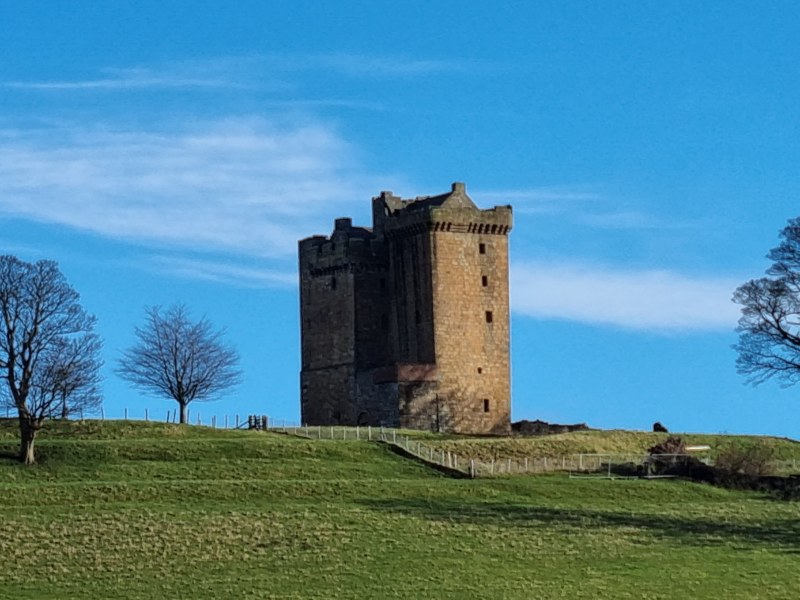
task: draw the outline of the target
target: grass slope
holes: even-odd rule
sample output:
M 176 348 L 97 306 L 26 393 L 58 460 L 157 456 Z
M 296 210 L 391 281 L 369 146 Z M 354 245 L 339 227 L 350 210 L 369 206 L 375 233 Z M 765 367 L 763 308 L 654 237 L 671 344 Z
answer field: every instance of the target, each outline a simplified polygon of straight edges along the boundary
M 80 439 L 59 428 L 45 433 L 38 445 L 42 464 L 26 469 L 7 456 L 15 450 L 13 423 L 0 426 L 0 512 L 0 598 L 487 598 L 791 598 L 800 596 L 800 505 L 685 482 L 571 480 L 561 475 L 474 480 L 451 480 L 378 444 L 352 441 L 313 441 L 273 434 L 137 423 L 64 423 L 63 427 L 82 430 Z
M 800 460 L 800 443 L 790 439 L 765 436 L 742 436 L 684 433 L 657 433 L 617 430 L 591 430 L 541 436 L 483 437 L 483 438 L 431 436 L 426 439 L 426 444 L 468 457 L 484 460 L 502 458 L 551 457 L 585 453 L 636 455 L 646 455 L 649 448 L 663 441 L 671 435 L 680 436 L 687 444 L 710 445 L 712 456 L 731 444 L 764 444 L 772 449 L 776 460 Z

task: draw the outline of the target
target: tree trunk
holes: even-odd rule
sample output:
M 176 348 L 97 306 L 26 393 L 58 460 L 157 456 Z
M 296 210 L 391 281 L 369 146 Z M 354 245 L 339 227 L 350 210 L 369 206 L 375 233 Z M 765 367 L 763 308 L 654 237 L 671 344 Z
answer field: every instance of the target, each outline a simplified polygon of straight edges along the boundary
M 180 423 L 182 424 L 186 424 L 187 422 L 187 413 L 188 403 L 179 403 L 180 409 Z
M 35 463 L 34 445 L 37 429 L 27 418 L 20 416 L 20 424 L 21 442 L 19 460 L 25 464 L 30 465 Z

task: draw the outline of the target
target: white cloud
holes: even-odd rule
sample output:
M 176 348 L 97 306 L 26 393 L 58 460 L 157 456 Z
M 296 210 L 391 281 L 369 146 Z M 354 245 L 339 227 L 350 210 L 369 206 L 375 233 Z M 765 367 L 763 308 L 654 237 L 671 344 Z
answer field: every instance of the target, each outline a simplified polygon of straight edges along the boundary
M 481 190 L 474 192 L 474 196 L 482 203 L 501 205 L 513 204 L 515 214 L 522 215 L 554 215 L 587 211 L 587 207 L 603 200 L 603 195 L 582 186 L 543 186 L 520 189 L 492 190 Z
M 298 61 L 308 67 L 330 69 L 349 76 L 409 77 L 440 74 L 450 72 L 464 72 L 468 71 L 468 65 L 460 61 L 433 59 L 412 59 L 401 56 L 381 56 L 340 53 L 323 55 L 311 56 Z M 299 64 L 294 61 L 289 64 Z
M 668 220 L 641 211 L 631 210 L 626 211 L 599 213 L 592 213 L 586 212 L 576 216 L 576 220 L 581 224 L 598 229 L 625 230 L 636 229 L 640 230 L 665 229 L 683 229 L 695 227 L 691 223 Z
M 737 307 L 731 301 L 732 292 L 740 282 L 732 279 L 692 277 L 662 270 L 630 270 L 575 263 L 552 263 L 520 262 L 511 268 L 511 307 L 516 313 L 541 319 L 567 320 L 599 325 L 610 325 L 630 329 L 660 332 L 698 330 L 732 330 L 736 325 L 739 314 Z
M 178 131 L 128 131 L 63 127 L 36 131 L 0 131 L 0 214 L 63 225 L 113 238 L 269 257 L 285 257 L 294 254 L 296 240 L 310 234 L 329 231 L 331 218 L 346 214 L 392 181 L 392 177 L 368 177 L 361 168 L 355 150 L 331 128 L 319 123 L 283 124 L 260 119 L 237 119 L 191 124 Z
M 221 74 L 174 68 L 161 71 L 148 68 L 129 68 L 125 69 L 103 69 L 101 77 L 82 80 L 16 81 L 3 82 L 2 87 L 26 90 L 55 91 L 82 90 L 98 91 L 109 90 L 131 90 L 139 88 L 197 88 L 242 87 L 240 83 L 235 82 Z
M 148 262 L 160 272 L 170 275 L 187 279 L 213 281 L 239 287 L 255 288 L 274 287 L 291 287 L 297 285 L 298 278 L 296 272 L 284 271 L 274 269 L 245 266 L 227 261 L 202 259 L 160 255 L 151 257 Z
M 482 62 L 468 64 L 460 61 L 433 59 L 416 59 L 395 55 L 369 55 L 342 53 L 312 55 L 258 55 L 221 57 L 213 59 L 173 61 L 154 67 L 105 68 L 98 71 L 99 76 L 78 80 L 8 81 L 0 83 L 1 88 L 40 91 L 126 91 L 157 88 L 265 88 L 286 90 L 295 87 L 290 83 L 276 79 L 276 75 L 283 76 L 300 71 L 317 71 L 337 74 L 354 78 L 367 77 L 400 78 L 472 72 L 485 66 Z
M 520 189 L 477 191 L 476 195 L 482 199 L 493 202 L 518 203 L 524 204 L 533 203 L 558 204 L 563 203 L 595 201 L 603 197 L 598 193 L 580 188 L 573 188 L 561 186 L 544 186 L 539 187 Z

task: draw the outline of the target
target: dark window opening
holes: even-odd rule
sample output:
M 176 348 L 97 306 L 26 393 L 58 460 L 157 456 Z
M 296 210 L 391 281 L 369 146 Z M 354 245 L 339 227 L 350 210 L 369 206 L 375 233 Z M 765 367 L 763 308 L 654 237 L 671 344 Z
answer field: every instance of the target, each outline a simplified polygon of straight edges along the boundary
M 488 286 L 488 276 L 484 275 L 483 275 L 481 279 L 483 288 Z
M 490 412 L 490 403 L 489 399 L 484 399 L 483 402 L 483 408 L 484 412 Z
M 485 316 L 487 324 L 488 323 L 492 323 L 493 321 L 493 315 L 492 311 L 486 311 Z
M 388 331 L 389 327 L 388 315 L 386 314 L 382 314 L 381 317 L 381 326 L 384 331 Z
M 486 254 L 486 245 L 483 243 L 479 243 L 479 253 L 482 254 Z
M 419 310 L 415 310 L 415 323 L 419 323 L 421 320 L 421 315 Z
M 482 374 L 483 370 L 482 372 L 482 367 L 478 367 L 477 369 L 477 373 L 480 374 Z
M 332 290 L 336 290 L 337 288 L 337 281 L 335 277 L 332 277 L 331 280 L 330 285 Z
M 379 281 L 379 285 L 380 289 L 385 289 L 386 287 L 386 280 L 383 278 L 382 277 Z

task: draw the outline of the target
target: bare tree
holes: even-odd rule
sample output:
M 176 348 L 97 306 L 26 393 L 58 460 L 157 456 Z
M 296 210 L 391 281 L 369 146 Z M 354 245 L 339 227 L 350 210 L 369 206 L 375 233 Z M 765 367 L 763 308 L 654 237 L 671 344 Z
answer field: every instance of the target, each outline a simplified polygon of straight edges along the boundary
M 239 357 L 235 349 L 223 343 L 224 330 L 215 330 L 205 317 L 196 323 L 190 320 L 187 308 L 182 304 L 176 304 L 163 311 L 157 306 L 146 308 L 146 324 L 134 331 L 139 343 L 123 352 L 117 370 L 119 375 L 136 386 L 159 396 L 174 399 L 180 407 L 180 423 L 187 423 L 187 407 L 191 402 L 215 400 L 240 381 L 241 373 L 238 369 Z
M 32 399 L 30 403 L 37 410 L 52 417 L 66 418 L 77 413 L 82 417 L 86 412 L 93 412 L 101 406 L 102 398 L 100 391 L 100 376 L 99 372 L 102 362 L 100 358 L 101 342 L 97 335 L 91 333 L 68 340 L 61 340 L 46 355 L 43 360 L 40 376 L 36 378 L 31 390 Z
M 28 465 L 35 462 L 34 444 L 37 433 L 43 426 L 45 418 L 57 410 L 65 411 L 95 408 L 101 400 L 98 389 L 100 361 L 99 357 L 100 341 L 93 331 L 96 320 L 80 306 L 78 293 L 69 285 L 55 262 L 46 260 L 28 263 L 11 256 L 1 256 L 0 261 L 0 369 L 7 384 L 3 394 L 6 404 L 17 410 L 21 435 L 20 460 Z
M 740 374 L 745 375 L 750 383 L 759 384 L 771 378 L 777 378 L 785 387 L 800 382 L 800 217 L 790 220 L 780 234 L 782 242 L 767 255 L 774 262 L 767 271 L 768 277 L 748 281 L 735 291 L 733 301 L 743 306 L 738 326 L 739 340 L 734 347 L 738 352 L 737 369 Z

